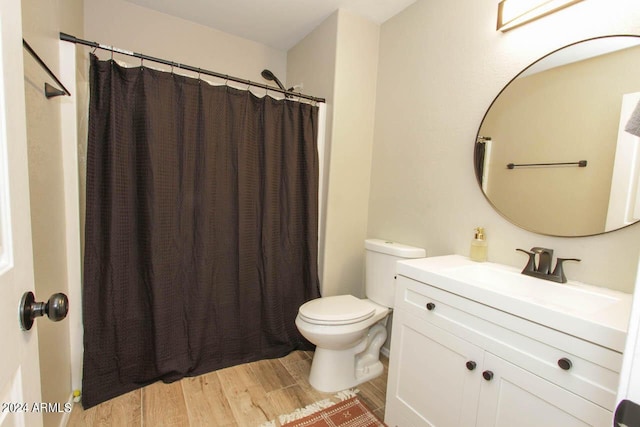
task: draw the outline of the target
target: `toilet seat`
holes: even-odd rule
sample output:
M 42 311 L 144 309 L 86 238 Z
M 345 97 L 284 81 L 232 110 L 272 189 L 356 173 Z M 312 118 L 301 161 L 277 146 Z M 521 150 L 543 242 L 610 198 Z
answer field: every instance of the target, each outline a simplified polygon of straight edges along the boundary
M 363 321 L 373 316 L 377 306 L 367 300 L 363 300 L 350 295 L 335 296 L 318 298 L 307 302 L 299 308 L 299 316 L 304 320 L 309 323 L 320 325 L 344 325 L 351 324 Z

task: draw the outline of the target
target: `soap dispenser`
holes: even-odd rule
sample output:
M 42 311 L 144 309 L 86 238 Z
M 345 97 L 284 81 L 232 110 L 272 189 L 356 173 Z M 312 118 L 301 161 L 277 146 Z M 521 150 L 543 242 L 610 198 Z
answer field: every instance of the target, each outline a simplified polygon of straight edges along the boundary
M 470 255 L 471 260 L 479 262 L 483 262 L 487 260 L 488 247 L 487 242 L 485 238 L 484 229 L 481 227 L 477 227 L 475 230 L 475 234 L 474 238 L 471 242 Z

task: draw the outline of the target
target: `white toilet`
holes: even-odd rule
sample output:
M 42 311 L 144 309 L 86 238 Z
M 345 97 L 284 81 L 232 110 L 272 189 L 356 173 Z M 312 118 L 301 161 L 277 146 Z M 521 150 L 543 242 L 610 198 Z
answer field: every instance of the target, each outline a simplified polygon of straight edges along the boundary
M 424 249 L 377 239 L 367 239 L 365 243 L 366 253 L 366 275 L 365 279 L 367 299 L 360 299 L 350 295 L 343 295 L 318 298 L 307 302 L 300 307 L 295 322 L 298 329 L 304 337 L 316 346 L 308 382 L 316 389 L 325 392 L 334 392 L 350 388 L 374 378 L 383 373 L 383 367 L 379 359 L 379 352 L 387 337 L 386 321 L 394 300 L 396 261 L 404 259 L 426 257 Z

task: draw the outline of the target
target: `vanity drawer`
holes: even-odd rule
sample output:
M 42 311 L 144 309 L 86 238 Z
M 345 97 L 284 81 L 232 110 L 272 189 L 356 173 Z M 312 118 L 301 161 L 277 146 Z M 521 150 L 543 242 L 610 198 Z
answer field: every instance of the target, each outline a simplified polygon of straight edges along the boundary
M 575 337 L 445 291 L 398 275 L 395 309 L 408 312 L 426 321 L 523 368 L 545 379 L 577 394 L 609 410 L 614 409 L 618 381 L 622 358 L 621 354 Z

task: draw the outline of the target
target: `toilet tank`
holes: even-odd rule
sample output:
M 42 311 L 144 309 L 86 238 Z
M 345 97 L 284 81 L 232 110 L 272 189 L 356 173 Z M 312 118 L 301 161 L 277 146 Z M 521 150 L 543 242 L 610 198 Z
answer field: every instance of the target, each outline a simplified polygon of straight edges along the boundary
M 425 249 L 406 245 L 386 240 L 378 239 L 365 239 L 366 259 L 365 275 L 366 293 L 367 298 L 378 304 L 388 307 L 393 307 L 394 299 L 396 266 L 396 262 L 403 259 L 422 258 L 426 256 Z

